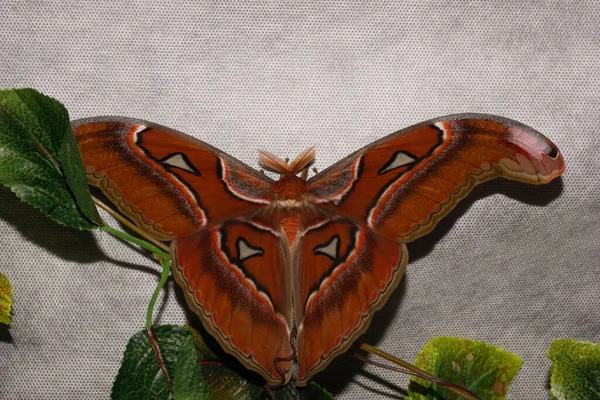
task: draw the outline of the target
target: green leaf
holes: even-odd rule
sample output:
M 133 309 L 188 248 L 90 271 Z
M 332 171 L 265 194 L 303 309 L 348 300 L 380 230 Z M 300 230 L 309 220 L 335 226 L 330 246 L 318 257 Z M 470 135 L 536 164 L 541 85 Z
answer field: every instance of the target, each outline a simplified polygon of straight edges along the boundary
M 157 359 L 152 347 L 146 330 L 142 330 L 134 335 L 128 342 L 122 363 L 112 389 L 111 399 L 169 399 L 171 394 L 167 382 L 162 373 Z M 153 326 L 153 331 L 168 373 L 172 378 L 177 366 L 179 353 L 190 334 L 189 330 L 179 326 L 169 325 Z
M 600 344 L 590 342 L 571 339 L 561 339 L 559 340 L 554 340 L 550 346 L 547 356 L 553 361 L 551 376 L 551 386 L 550 391 L 552 399 L 563 399 L 568 400 L 600 398 Z
M 207 385 L 203 377 L 201 365 L 198 359 L 198 353 L 193 339 L 190 334 L 186 339 L 180 352 L 178 358 L 173 381 L 173 397 L 177 400 L 198 400 L 210 398 L 210 393 Z
M 508 387 L 519 370 L 523 360 L 518 356 L 502 349 L 486 343 L 461 338 L 439 337 L 431 340 L 423 348 L 415 361 L 415 365 L 435 376 L 442 379 L 448 380 L 468 388 L 484 399 L 505 399 Z M 456 399 L 456 396 L 435 384 L 419 378 L 411 377 L 409 388 L 409 399 L 420 400 L 435 398 L 440 399 Z
M 6 275 L 0 273 L 0 323 L 8 325 L 11 325 L 10 316 L 12 304 L 12 289 L 11 284 Z
M 15 89 L 13 90 L 0 90 L 0 183 L 8 187 L 22 200 L 39 209 L 55 221 L 64 225 L 80 229 L 94 229 L 100 223 L 89 192 L 84 169 L 66 109 L 61 103 L 32 89 Z
M 234 371 L 227 367 L 214 351 L 206 343 L 201 333 L 188 326 L 191 333 L 197 352 L 197 360 L 200 366 L 203 377 L 207 385 L 210 399 L 247 399 L 260 398 L 264 390 L 262 386 L 258 386 L 250 383 L 245 379 Z

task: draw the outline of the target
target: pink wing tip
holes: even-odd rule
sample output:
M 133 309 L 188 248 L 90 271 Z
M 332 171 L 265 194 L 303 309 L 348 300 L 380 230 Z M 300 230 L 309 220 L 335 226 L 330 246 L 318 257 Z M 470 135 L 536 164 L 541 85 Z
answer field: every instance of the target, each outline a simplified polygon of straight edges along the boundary
M 557 146 L 544 136 L 531 128 L 523 126 L 511 126 L 509 129 L 510 134 L 508 140 L 519 148 L 525 154 L 517 154 L 516 160 L 526 173 L 539 176 L 542 183 L 547 183 L 564 173 L 566 168 L 563 156 Z

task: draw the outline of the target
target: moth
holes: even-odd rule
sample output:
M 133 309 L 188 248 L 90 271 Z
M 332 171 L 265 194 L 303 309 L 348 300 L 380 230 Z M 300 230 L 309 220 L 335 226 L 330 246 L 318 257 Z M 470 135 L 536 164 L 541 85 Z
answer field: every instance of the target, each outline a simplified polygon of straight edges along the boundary
M 203 142 L 171 129 L 147 121 L 121 117 L 96 117 L 72 122 L 90 184 L 98 186 L 119 209 L 149 235 L 170 243 L 174 277 L 184 292 L 188 305 L 225 350 L 237 358 L 244 366 L 260 374 L 271 387 L 288 382 L 297 361 L 297 386 L 307 385 L 311 377 L 347 349 L 367 329 L 375 311 L 381 308 L 401 279 L 408 259 L 406 244 L 428 233 L 476 184 L 498 177 L 544 185 L 565 171 L 563 156 L 552 142 L 531 128 L 506 118 L 480 114 L 458 114 L 430 120 L 399 131 L 370 144 L 308 179 L 308 169 L 314 161 L 315 151 L 312 147 L 290 162 L 262 150 L 258 157 L 263 167 L 280 175 L 277 181 Z

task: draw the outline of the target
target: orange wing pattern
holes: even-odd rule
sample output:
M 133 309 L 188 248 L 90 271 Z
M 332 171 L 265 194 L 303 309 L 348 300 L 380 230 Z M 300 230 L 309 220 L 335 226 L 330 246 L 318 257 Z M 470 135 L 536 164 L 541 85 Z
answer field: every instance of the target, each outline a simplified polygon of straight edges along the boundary
M 182 237 L 223 220 L 255 211 L 269 203 L 273 181 L 207 144 L 171 129 L 146 121 L 120 117 L 101 117 L 74 121 L 72 124 L 90 182 L 101 189 L 121 211 L 154 237 L 165 240 Z
M 499 176 L 535 184 L 547 183 L 564 172 L 564 162 L 562 156 L 554 144 L 533 129 L 514 121 L 498 117 L 474 114 L 462 114 L 428 121 L 400 131 L 382 139 L 360 150 L 309 180 L 311 196 L 316 204 L 328 212 L 343 215 L 390 239 L 408 242 L 427 233 L 477 184 Z

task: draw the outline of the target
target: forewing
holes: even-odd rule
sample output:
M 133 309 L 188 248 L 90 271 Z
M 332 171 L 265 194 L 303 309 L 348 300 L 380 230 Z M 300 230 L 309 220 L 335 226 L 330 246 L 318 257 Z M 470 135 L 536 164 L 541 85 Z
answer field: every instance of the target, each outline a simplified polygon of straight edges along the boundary
M 236 216 L 249 214 L 270 202 L 272 180 L 211 146 L 187 135 L 147 121 L 121 117 L 97 117 L 72 122 L 73 127 L 90 183 L 101 188 L 107 197 L 116 204 L 121 211 L 154 237 L 165 240 L 182 237 L 198 230 Z
M 288 360 L 293 354 L 290 342 L 290 328 L 292 323 L 290 291 L 287 284 L 289 277 L 289 251 L 280 233 L 257 219 L 236 218 L 213 226 L 207 229 L 173 241 L 171 247 L 171 253 L 174 261 L 173 272 L 176 280 L 183 289 L 188 305 L 201 319 L 205 328 L 217 339 L 225 350 L 234 356 L 248 368 L 261 374 L 269 385 L 275 386 L 289 381 L 293 362 Z
M 342 215 L 388 238 L 405 242 L 411 241 L 428 232 L 477 184 L 499 176 L 534 184 L 547 183 L 564 172 L 565 167 L 562 155 L 553 143 L 535 130 L 517 122 L 504 118 L 479 114 L 461 114 L 428 121 L 397 132 L 362 149 L 309 180 L 309 193 L 313 202 L 328 212 Z
M 330 218 L 323 215 L 322 219 L 305 228 L 298 240 L 293 254 L 297 264 L 294 295 L 296 323 L 298 327 L 297 345 L 298 357 L 298 376 L 297 385 L 305 386 L 315 373 L 323 369 L 339 354 L 347 350 L 354 340 L 366 330 L 375 311 L 381 308 L 401 279 L 408 257 L 405 245 L 400 244 L 373 233 L 363 226 L 343 218 Z

